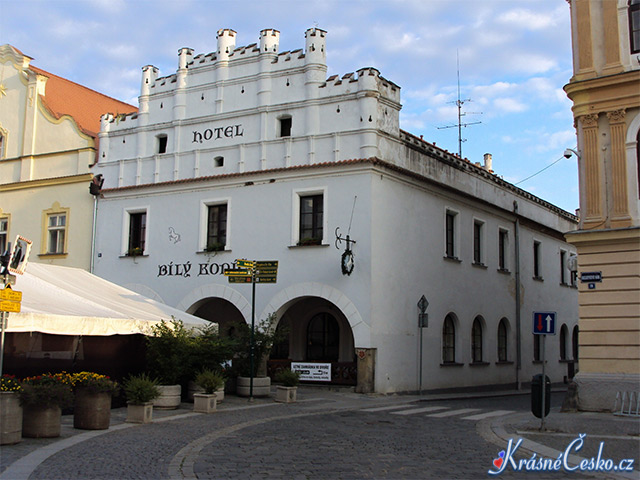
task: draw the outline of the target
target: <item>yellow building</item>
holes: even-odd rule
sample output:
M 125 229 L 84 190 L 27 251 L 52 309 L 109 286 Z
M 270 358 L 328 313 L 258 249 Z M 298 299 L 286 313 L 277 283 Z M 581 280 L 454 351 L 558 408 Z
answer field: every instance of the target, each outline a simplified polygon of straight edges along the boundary
M 614 408 L 617 393 L 627 391 L 640 392 L 640 199 L 639 155 L 640 109 L 640 0 L 570 0 L 572 32 L 574 74 L 565 90 L 572 101 L 577 132 L 580 191 L 580 230 L 566 235 L 567 240 L 577 247 L 579 275 L 582 279 L 579 284 L 579 371 L 575 379 L 578 393 L 578 408 L 582 410 L 610 410 Z
M 89 192 L 89 185 L 92 179 L 90 168 L 96 162 L 97 137 L 100 127 L 100 116 L 105 113 L 127 113 L 136 111 L 135 107 L 103 95 L 31 65 L 32 59 L 10 45 L 1 45 L 0 50 L 0 250 L 4 251 L 8 242 L 13 242 L 18 234 L 34 242 L 29 261 L 90 269 L 94 199 Z

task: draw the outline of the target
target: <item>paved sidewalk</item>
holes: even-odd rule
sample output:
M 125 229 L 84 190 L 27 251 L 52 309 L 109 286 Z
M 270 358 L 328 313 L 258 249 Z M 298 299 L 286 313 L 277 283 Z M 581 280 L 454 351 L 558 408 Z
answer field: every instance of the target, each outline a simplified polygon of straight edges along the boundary
M 578 451 L 574 442 L 570 453 L 580 455 L 570 457 L 569 465 L 578 465 L 582 459 L 598 458 L 600 444 L 604 441 L 599 458 L 612 460 L 617 464 L 624 459 L 633 459 L 635 472 L 595 473 L 590 474 L 596 478 L 640 479 L 640 418 L 619 417 L 609 413 L 562 413 L 553 409 L 546 420 L 546 431 L 540 431 L 540 421 L 528 411 L 482 420 L 477 423 L 476 430 L 483 438 L 496 446 L 496 454 L 507 447 L 509 440 L 523 439 L 517 456 L 527 459 L 534 453 L 540 458 L 557 459 L 580 434 L 586 434 L 583 447 Z M 516 391 L 466 394 L 414 395 L 360 395 L 344 389 L 335 391 L 310 387 L 300 387 L 299 402 L 284 410 L 276 410 L 283 405 L 273 401 L 273 397 L 257 398 L 250 404 L 247 399 L 229 395 L 218 406 L 219 431 L 211 433 L 192 430 L 195 416 L 190 403 L 183 403 L 178 410 L 154 410 L 153 421 L 159 426 L 170 420 L 171 429 L 190 438 L 188 445 L 174 457 L 169 467 L 169 478 L 182 478 L 182 466 L 190 466 L 191 472 L 202 447 L 211 441 L 211 435 L 229 434 L 247 425 L 270 422 L 277 418 L 293 418 L 343 410 L 360 410 L 364 408 L 415 402 L 455 400 L 508 395 L 528 395 L 528 392 Z M 73 416 L 63 416 L 61 437 L 52 439 L 25 439 L 19 444 L 0 447 L 0 480 L 28 479 L 47 459 L 67 448 L 111 432 L 126 431 L 129 438 L 141 434 L 138 425 L 125 423 L 126 408 L 112 409 L 111 425 L 108 430 L 89 431 L 73 429 Z M 589 472 L 577 472 L 571 477 L 584 478 Z M 41 470 L 31 478 L 43 478 Z M 521 475 L 536 475 L 523 471 Z

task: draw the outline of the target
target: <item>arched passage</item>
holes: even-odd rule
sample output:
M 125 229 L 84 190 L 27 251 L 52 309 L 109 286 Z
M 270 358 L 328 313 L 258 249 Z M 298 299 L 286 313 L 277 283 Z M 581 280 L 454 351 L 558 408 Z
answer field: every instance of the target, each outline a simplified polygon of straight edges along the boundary
M 326 383 L 345 385 L 357 385 L 357 362 L 355 354 L 353 331 L 345 315 L 335 304 L 325 299 L 313 296 L 303 296 L 289 301 L 277 311 L 279 320 L 277 328 L 286 330 L 287 334 L 284 341 L 272 349 L 269 362 L 269 371 L 273 376 L 279 369 L 288 367 L 294 362 L 330 366 L 331 380 Z

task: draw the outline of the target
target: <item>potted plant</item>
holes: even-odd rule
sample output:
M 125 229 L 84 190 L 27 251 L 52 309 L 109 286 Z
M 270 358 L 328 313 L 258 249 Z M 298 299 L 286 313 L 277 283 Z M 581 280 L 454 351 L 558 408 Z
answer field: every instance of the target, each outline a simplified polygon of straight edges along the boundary
M 206 327 L 197 329 L 197 334 L 192 340 L 188 353 L 187 367 L 189 380 L 188 383 L 188 392 L 187 399 L 192 402 L 194 393 L 202 393 L 202 388 L 194 381 L 197 374 L 203 370 L 209 370 L 213 372 L 217 372 L 224 380 L 225 375 L 222 374 L 223 368 L 233 356 L 236 348 L 235 343 L 232 339 L 221 337 L 218 332 L 217 325 L 213 324 Z M 224 396 L 224 383 L 222 387 L 216 390 L 217 403 L 223 402 Z
M 195 381 L 196 384 L 203 389 L 204 393 L 194 393 L 194 411 L 201 413 L 211 413 L 215 411 L 217 406 L 217 396 L 216 392 L 224 386 L 224 378 L 220 375 L 212 370 L 204 369 L 196 376 Z
M 100 429 L 108 429 L 110 423 L 111 401 L 113 394 L 117 393 L 119 388 L 117 383 L 113 381 L 107 376 L 92 372 L 83 371 L 79 373 L 71 374 L 70 379 L 75 393 L 74 416 L 74 428 L 81 429 L 95 430 Z
M 159 396 L 158 383 L 156 380 L 143 373 L 143 374 L 131 376 L 124 381 L 123 387 L 127 400 L 127 415 L 126 422 L 133 423 L 150 423 L 152 420 L 153 404 L 153 400 Z
M 151 376 L 158 379 L 159 383 L 158 387 L 160 394 L 154 402 L 154 407 L 162 409 L 177 409 L 181 401 L 182 383 L 186 384 L 189 379 L 189 360 L 190 352 L 193 348 L 195 332 L 185 327 L 182 321 L 173 319 L 169 322 L 163 321 L 152 327 L 152 335 L 146 338 L 147 347 L 146 354 L 148 370 Z
M 296 401 L 297 397 L 297 387 L 299 383 L 300 374 L 288 368 L 277 373 L 275 378 L 277 382 L 282 383 L 282 385 L 278 385 L 277 387 L 275 400 L 279 402 L 288 403 L 292 403 Z
M 224 251 L 225 247 L 225 243 L 213 242 L 212 243 L 208 243 L 205 249 L 206 252 L 215 252 Z
M 20 384 L 14 376 L 5 374 L 0 379 L 0 445 L 12 444 L 19 443 L 22 438 L 22 419 L 23 413 L 19 398 L 19 393 L 21 388 Z
M 307 237 L 300 239 L 297 245 L 300 246 L 320 245 L 322 240 L 321 238 L 310 237 Z
M 73 405 L 73 394 L 68 375 L 64 374 L 50 374 L 46 374 L 23 379 L 19 394 L 23 412 L 22 436 L 33 438 L 48 438 L 60 436 L 61 424 L 61 409 Z
M 143 254 L 143 249 L 140 247 L 133 247 L 135 248 L 130 248 L 127 252 L 127 256 L 135 257 L 140 256 Z

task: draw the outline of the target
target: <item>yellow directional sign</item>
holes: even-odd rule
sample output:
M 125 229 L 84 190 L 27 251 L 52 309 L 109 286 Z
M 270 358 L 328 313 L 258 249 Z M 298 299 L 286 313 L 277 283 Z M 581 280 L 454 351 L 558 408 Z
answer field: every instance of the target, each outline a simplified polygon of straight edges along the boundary
M 15 302 L 20 302 L 22 299 L 22 291 L 14 291 L 8 284 L 4 290 L 0 290 L 0 300 L 5 300 Z
M 273 276 L 256 276 L 255 279 L 255 283 L 277 283 L 277 278 L 274 274 Z
M 225 276 L 232 277 L 242 277 L 251 276 L 251 271 L 247 269 L 225 269 L 223 273 Z
M 228 279 L 229 279 L 229 283 L 252 283 L 252 277 L 250 276 L 241 276 L 235 277 L 233 276 L 229 276 Z
M 272 268 L 277 269 L 278 267 L 278 261 L 256 261 L 255 264 L 255 268 L 257 269 L 261 269 Z
M 0 311 L 8 312 L 19 313 L 21 308 L 21 304 L 19 302 L 5 301 L 0 301 Z
M 249 261 L 245 259 L 237 259 L 236 262 L 237 266 L 241 268 L 245 268 L 250 269 L 254 268 L 254 263 L 253 261 Z

